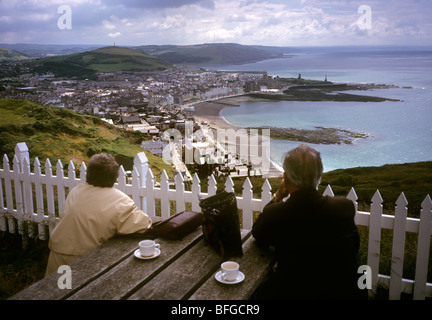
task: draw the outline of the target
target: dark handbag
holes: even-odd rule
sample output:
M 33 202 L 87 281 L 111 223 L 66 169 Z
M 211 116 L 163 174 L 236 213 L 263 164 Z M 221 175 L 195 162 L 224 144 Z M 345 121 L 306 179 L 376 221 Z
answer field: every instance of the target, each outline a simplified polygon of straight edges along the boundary
M 202 228 L 204 237 L 210 245 L 217 253 L 223 257 L 234 256 L 239 256 L 243 255 L 239 218 L 235 194 L 223 191 L 213 196 L 207 197 L 209 198 L 200 199 L 200 206 L 202 210 L 203 218 Z
M 203 218 L 200 212 L 187 211 L 183 211 L 172 216 L 162 221 L 155 222 L 150 229 L 147 234 L 150 234 L 154 237 L 159 237 L 168 239 L 173 240 L 179 240 L 198 228 L 198 227 L 202 225 Z

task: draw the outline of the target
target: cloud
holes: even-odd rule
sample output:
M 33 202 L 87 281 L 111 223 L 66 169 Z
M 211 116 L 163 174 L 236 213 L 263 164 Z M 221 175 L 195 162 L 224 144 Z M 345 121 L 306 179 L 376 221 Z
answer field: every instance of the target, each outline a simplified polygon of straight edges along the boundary
M 294 1 L 276 0 L 242 0 L 238 1 L 226 0 L 129 0 L 125 1 L 105 0 L 53 0 L 43 1 L 29 0 L 0 1 L 0 42 L 19 42 L 28 41 L 34 43 L 74 43 L 107 44 L 115 36 L 117 42 L 127 45 L 156 44 L 191 44 L 207 42 L 235 42 L 247 44 L 278 45 L 282 46 L 301 45 L 368 44 L 380 43 L 387 44 L 400 42 L 430 44 L 432 5 L 429 0 L 406 1 L 400 0 L 369 0 L 368 4 L 372 10 L 372 30 L 359 30 L 357 21 L 361 15 L 357 11 L 361 3 L 356 0 L 298 0 Z M 73 24 L 72 30 L 61 30 L 57 29 L 58 7 L 64 4 L 71 6 Z
M 108 36 L 112 38 L 116 38 L 120 36 L 122 34 L 119 32 L 115 32 L 117 33 L 109 33 Z

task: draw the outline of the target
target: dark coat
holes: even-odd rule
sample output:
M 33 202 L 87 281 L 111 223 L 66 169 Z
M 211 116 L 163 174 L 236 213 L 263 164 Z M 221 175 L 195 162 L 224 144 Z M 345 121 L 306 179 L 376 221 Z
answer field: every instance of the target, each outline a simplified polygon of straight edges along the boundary
M 252 234 L 259 244 L 274 246 L 277 263 L 276 272 L 272 273 L 261 289 L 258 298 L 281 299 L 353 299 L 364 298 L 368 291 L 358 289 L 357 280 L 361 275 L 357 273 L 357 255 L 359 248 L 359 236 L 354 221 L 355 211 L 354 204 L 347 198 L 322 196 L 315 188 L 298 190 L 290 196 L 287 201 L 279 203 L 272 201 L 266 206 L 253 225 Z

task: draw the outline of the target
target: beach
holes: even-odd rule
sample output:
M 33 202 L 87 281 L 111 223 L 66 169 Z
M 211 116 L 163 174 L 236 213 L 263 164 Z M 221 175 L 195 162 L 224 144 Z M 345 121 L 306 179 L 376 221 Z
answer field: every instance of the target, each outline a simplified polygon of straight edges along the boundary
M 238 96 L 229 97 L 211 101 L 201 102 L 194 105 L 195 110 L 194 113 L 194 119 L 199 123 L 206 122 L 213 130 L 214 137 L 216 134 L 217 129 L 225 129 L 223 130 L 231 129 L 238 130 L 243 128 L 232 124 L 219 114 L 223 108 L 239 106 L 243 102 L 259 101 L 262 99 L 245 95 L 240 95 Z M 261 162 L 269 165 L 268 169 L 263 167 L 263 178 L 277 177 L 281 177 L 283 172 L 282 168 L 271 160 L 269 156 Z M 258 136 L 258 153 L 261 154 L 262 137 Z M 236 147 L 237 155 L 240 155 L 241 145 L 240 139 L 238 139 Z M 261 169 L 261 164 L 254 165 L 252 162 L 253 169 Z

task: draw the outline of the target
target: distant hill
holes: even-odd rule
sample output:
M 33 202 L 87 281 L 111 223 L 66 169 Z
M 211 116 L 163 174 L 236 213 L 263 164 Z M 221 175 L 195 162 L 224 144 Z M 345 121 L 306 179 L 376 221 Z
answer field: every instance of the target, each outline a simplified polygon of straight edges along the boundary
M 0 62 L 14 61 L 19 60 L 24 60 L 29 58 L 29 57 L 21 53 L 14 50 L 7 49 L 3 48 L 0 48 Z
M 33 63 L 35 64 L 34 71 L 41 74 L 51 72 L 58 76 L 63 77 L 83 79 L 87 78 L 94 79 L 96 72 L 133 71 L 154 71 L 163 70 L 172 67 L 170 63 L 160 58 L 146 54 L 139 50 L 127 48 L 111 46 L 112 47 L 105 47 L 90 51 L 79 53 L 38 59 Z
M 104 46 L 99 45 L 71 45 L 49 44 L 30 44 L 18 43 L 12 44 L 0 43 L 0 48 L 4 48 L 14 50 L 19 52 L 29 57 L 34 58 L 55 56 L 68 54 L 79 53 L 96 49 Z
M 24 100 L 8 99 L 0 99 L 0 156 L 7 154 L 11 163 L 16 143 L 25 142 L 29 148 L 32 165 L 36 156 L 43 165 L 48 157 L 54 167 L 59 158 L 65 167 L 72 160 L 77 168 L 83 161 L 87 162 L 90 156 L 99 152 L 106 152 L 112 154 L 116 159 L 118 163 L 123 165 L 126 170 L 132 170 L 133 160 L 137 153 L 144 151 L 149 159 L 149 165 L 157 178 L 164 168 L 169 176 L 173 175 L 172 167 L 164 163 L 162 159 L 144 150 L 140 146 L 141 142 L 147 138 L 139 132 L 125 131 L 103 121 L 97 117 L 76 113 L 68 109 L 44 106 Z
M 173 64 L 205 64 L 209 65 L 230 64 L 237 64 L 250 63 L 268 59 L 278 58 L 283 56 L 283 48 L 278 49 L 274 47 L 243 45 L 232 43 L 207 43 L 209 44 L 187 45 L 182 46 L 178 45 L 153 45 L 134 47 L 148 54 L 159 57 Z

